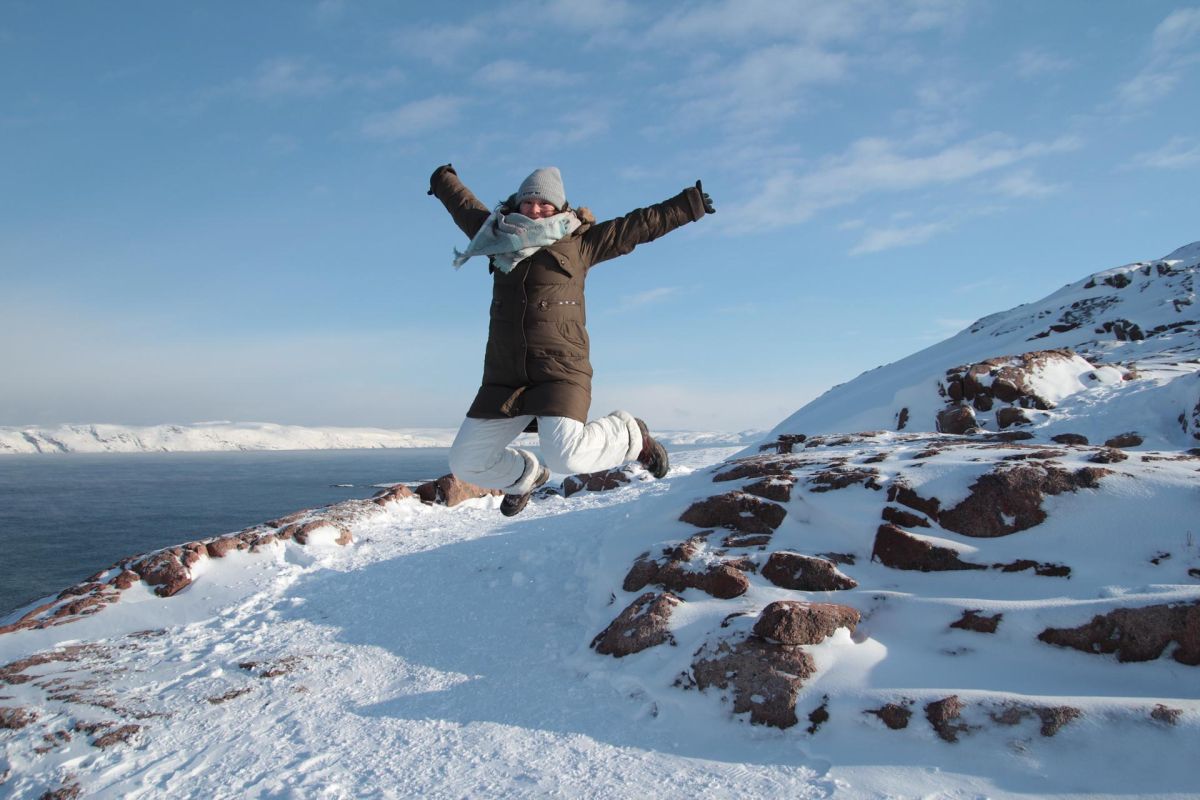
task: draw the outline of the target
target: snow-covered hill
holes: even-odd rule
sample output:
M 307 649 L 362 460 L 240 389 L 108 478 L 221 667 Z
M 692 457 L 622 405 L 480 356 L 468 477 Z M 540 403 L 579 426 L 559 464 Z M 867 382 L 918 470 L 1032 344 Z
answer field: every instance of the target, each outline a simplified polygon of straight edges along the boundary
M 1162 260 L 1097 273 L 1036 304 L 989 317 L 942 344 L 849 382 L 800 410 L 749 454 L 732 447 L 686 451 L 661 482 L 634 468 L 587 483 L 599 491 L 543 492 L 519 518 L 499 517 L 497 501 L 448 482 L 421 490 L 429 505 L 400 488 L 129 560 L 0 621 L 0 789 L 21 797 L 74 788 L 95 797 L 209 796 L 982 797 L 1195 796 L 1194 755 L 1200 743 L 1200 573 L 1197 325 L 1189 318 L 1200 246 L 1191 245 Z
M 1032 352 L 1069 350 L 1079 356 L 1043 359 L 1028 374 L 1029 389 L 1015 404 L 1029 410 L 1027 426 L 1042 435 L 1071 431 L 1102 441 L 1136 422 L 1148 446 L 1167 447 L 1200 445 L 1198 361 L 1200 357 L 1200 305 L 1196 301 L 1197 266 L 1200 262 L 1200 241 L 1181 248 L 1160 259 L 1104 270 L 1068 285 L 1041 300 L 983 318 L 955 336 L 894 363 L 872 370 L 828 391 L 776 426 L 768 438 L 787 433 L 816 434 L 880 429 L 936 430 L 938 415 L 960 398 L 950 396 L 952 371 L 960 381 L 971 365 Z M 996 411 L 1013 404 L 990 392 L 971 407 L 980 427 L 997 430 Z M 989 385 L 998 369 L 976 371 Z
M 455 428 L 414 428 L 392 429 L 331 427 L 317 428 L 267 423 L 204 422 L 185 425 L 127 426 L 107 424 L 63 425 L 49 428 L 27 427 L 0 427 L 0 454 L 67 453 L 115 453 L 286 450 L 363 449 L 450 446 L 456 432 Z M 664 431 L 658 434 L 668 444 L 695 445 L 744 444 L 761 439 L 762 431 L 748 430 L 743 432 Z M 536 437 L 528 437 L 528 441 L 536 443 Z

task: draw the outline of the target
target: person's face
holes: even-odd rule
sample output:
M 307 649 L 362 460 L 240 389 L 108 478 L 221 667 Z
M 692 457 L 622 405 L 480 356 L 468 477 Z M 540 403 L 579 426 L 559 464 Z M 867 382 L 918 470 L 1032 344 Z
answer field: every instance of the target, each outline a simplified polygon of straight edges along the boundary
M 558 210 L 551 204 L 539 198 L 529 198 L 521 201 L 519 205 L 519 213 L 532 219 L 538 219 L 550 217 L 558 213 Z

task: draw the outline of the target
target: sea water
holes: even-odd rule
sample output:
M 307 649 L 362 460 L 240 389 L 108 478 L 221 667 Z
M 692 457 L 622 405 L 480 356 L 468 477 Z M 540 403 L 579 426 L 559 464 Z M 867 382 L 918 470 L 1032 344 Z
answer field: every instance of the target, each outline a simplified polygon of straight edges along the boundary
M 127 556 L 238 530 L 301 509 L 373 495 L 381 485 L 429 480 L 448 472 L 447 448 L 400 448 L 368 450 L 176 453 L 0 455 L 0 616 L 29 601 L 57 592 Z

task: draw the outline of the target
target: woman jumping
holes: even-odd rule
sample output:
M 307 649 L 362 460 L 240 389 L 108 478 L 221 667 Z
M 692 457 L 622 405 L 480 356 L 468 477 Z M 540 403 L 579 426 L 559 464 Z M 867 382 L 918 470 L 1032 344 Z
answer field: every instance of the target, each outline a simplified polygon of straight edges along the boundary
M 668 474 L 667 450 L 649 435 L 645 422 L 622 410 L 588 423 L 592 374 L 585 320 L 585 280 L 590 267 L 623 254 L 715 210 L 700 181 L 668 200 L 598 224 L 587 208 L 570 208 L 557 167 L 539 168 L 523 181 L 516 193 L 490 211 L 460 180 L 449 163 L 432 173 L 429 192 L 442 202 L 460 229 L 472 240 L 465 251 L 456 253 L 456 268 L 474 256 L 487 256 L 494 282 L 482 383 L 450 450 L 450 469 L 460 480 L 505 492 L 500 511 L 510 517 L 525 508 L 533 491 L 547 482 L 551 471 L 566 474 L 596 472 L 636 460 L 658 479 Z M 508 446 L 524 430 L 537 430 L 546 467 L 529 451 Z

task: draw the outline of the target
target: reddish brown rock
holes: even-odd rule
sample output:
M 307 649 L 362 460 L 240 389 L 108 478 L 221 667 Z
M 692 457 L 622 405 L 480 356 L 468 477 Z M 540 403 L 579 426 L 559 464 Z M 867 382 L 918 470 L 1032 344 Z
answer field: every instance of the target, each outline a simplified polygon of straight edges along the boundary
M 447 474 L 435 480 L 419 485 L 415 490 L 415 494 L 423 503 L 453 506 L 470 499 L 488 496 L 498 496 L 503 493 L 499 490 L 487 489 L 462 481 L 452 474 Z
M 973 409 L 967 405 L 956 405 L 938 412 L 936 419 L 936 430 L 942 433 L 955 434 L 965 434 L 977 427 L 976 417 Z
M 223 558 L 228 552 L 239 549 L 240 540 L 235 536 L 223 536 L 206 543 L 206 548 L 208 556 L 212 558 Z
M 165 550 L 150 555 L 133 565 L 133 570 L 148 584 L 155 587 L 155 593 L 163 598 L 173 596 L 191 584 L 191 575 L 176 553 L 169 550 Z
M 93 746 L 103 749 L 119 744 L 127 744 L 141 729 L 141 725 L 131 724 L 126 724 L 105 733 L 92 741 Z
M 862 616 L 856 609 L 843 605 L 828 603 L 810 603 L 795 601 L 774 601 L 764 608 L 754 625 L 753 632 L 760 637 L 787 645 L 819 644 L 833 634 L 840 627 L 848 628 L 852 633 Z
M 751 723 L 787 728 L 799 722 L 795 710 L 797 698 L 805 680 L 815 673 L 815 665 L 811 657 L 800 647 L 772 644 L 758 638 L 752 637 L 735 643 L 728 639 L 704 645 L 698 652 L 692 666 L 692 676 L 698 688 L 703 689 L 713 686 L 726 690 L 733 688 L 733 713 L 750 713 Z
M 771 534 L 731 534 L 725 537 L 722 542 L 722 547 L 733 548 L 737 548 L 756 547 L 761 550 L 771 541 Z M 1200 569 L 1196 572 L 1200 573 Z M 1196 577 L 1200 577 L 1199 573 Z
M 0 729 L 17 730 L 21 729 L 36 721 L 39 718 L 37 712 L 23 707 L 0 707 Z
M 326 519 L 317 519 L 291 527 L 291 535 L 298 544 L 307 545 L 313 532 L 326 527 L 336 529 L 338 536 L 335 543 L 342 545 L 348 544 L 352 539 L 350 532 L 346 527 Z M 280 531 L 281 539 L 284 532 Z
M 940 700 L 932 702 L 925 706 L 926 717 L 939 737 L 948 742 L 957 742 L 959 735 L 967 733 L 974 729 L 961 720 L 961 713 L 965 709 L 965 705 L 956 694 Z
M 1006 703 L 997 711 L 993 711 L 989 715 L 993 721 L 1001 725 L 1012 726 L 1019 724 L 1022 720 L 1033 717 L 1041 722 L 1039 733 L 1045 737 L 1051 737 L 1068 724 L 1081 716 L 1082 712 L 1077 708 L 1069 706 L 1031 706 L 1018 703 Z
M 787 512 L 782 506 L 738 491 L 733 491 L 696 502 L 680 516 L 679 520 L 703 528 L 725 528 L 746 533 L 771 533 L 781 524 Z
M 857 582 L 839 571 L 833 563 L 827 560 L 788 551 L 777 551 L 771 554 L 762 570 L 763 577 L 780 587 L 805 591 L 830 591 L 851 589 L 857 587 Z
M 1110 447 L 1106 447 L 1095 452 L 1089 459 L 1090 462 L 1103 464 L 1118 463 L 1128 459 L 1128 455 L 1120 449 Z
M 985 565 L 962 561 L 953 549 L 934 545 L 909 534 L 894 525 L 885 524 L 878 527 L 871 559 L 878 560 L 886 566 L 897 569 L 927 572 L 932 571 L 975 570 L 986 569 Z
M 883 488 L 878 480 L 879 472 L 873 468 L 865 467 L 841 466 L 834 466 L 816 473 L 809 478 L 810 491 L 816 493 L 831 491 L 858 484 L 877 490 Z
M 1032 420 L 1026 411 L 1018 407 L 1007 406 L 997 410 L 996 415 L 996 421 L 999 428 L 1003 429 L 1015 425 L 1020 425 L 1029 424 Z
M 898 509 L 892 506 L 885 506 L 882 512 L 882 518 L 886 521 L 891 522 L 900 527 L 930 527 L 930 523 L 925 518 L 904 510 Z
M 39 798 L 39 800 L 77 800 L 82 794 L 82 789 L 79 783 L 65 783 L 57 789 L 45 791 Z
M 415 493 L 406 484 L 396 484 L 396 485 L 386 488 L 377 493 L 371 498 L 374 503 L 378 505 L 385 505 L 389 503 L 409 498 L 414 497 Z
M 940 501 L 937 497 L 929 498 L 924 498 L 910 487 L 902 484 L 894 483 L 888 487 L 887 497 L 889 502 L 896 502 L 923 513 L 931 519 L 937 522 L 940 514 Z
M 654 583 L 672 592 L 682 592 L 690 588 L 695 588 L 717 598 L 728 599 L 742 595 L 749 589 L 750 581 L 739 568 L 742 562 L 724 562 L 707 565 L 704 569 L 698 571 L 688 568 L 685 562 L 671 561 L 659 569 L 654 579 Z
M 791 498 L 791 492 L 796 480 L 792 475 L 767 477 L 743 486 L 742 490 L 749 494 L 779 502 L 789 502 Z
M 251 687 L 244 687 L 236 689 L 232 689 L 220 695 L 208 697 L 207 702 L 214 705 L 219 705 L 246 694 L 252 691 Z
M 1080 434 L 1070 433 L 1064 433 L 1052 436 L 1052 441 L 1060 444 L 1069 445 L 1085 446 L 1089 444 L 1088 438 Z
M 1144 441 L 1142 437 L 1134 432 L 1126 432 L 1113 437 L 1105 441 L 1104 446 L 1111 448 L 1124 448 L 1140 446 Z
M 657 594 L 649 592 L 640 596 L 617 616 L 610 625 L 593 639 L 591 646 L 600 654 L 623 657 L 663 643 L 676 644 L 669 628 L 669 619 L 674 610 L 683 601 L 669 593 Z
M 1160 703 L 1154 706 L 1150 713 L 1150 717 L 1156 721 L 1170 726 L 1174 726 L 1178 724 L 1179 719 L 1182 715 L 1182 709 L 1174 708 L 1169 707 Z
M 1005 564 L 994 564 L 993 568 L 1009 573 L 1023 571 L 1032 569 L 1038 576 L 1053 577 L 1069 577 L 1072 571 L 1069 566 L 1055 563 L 1043 563 L 1028 559 L 1019 559 L 1013 562 Z
M 902 407 L 897 416 L 897 424 L 896 431 L 904 430 L 909 420 L 910 415 L 908 407 Z
M 890 730 L 898 730 L 907 728 L 912 712 L 906 704 L 889 703 L 877 709 L 870 709 L 865 712 L 877 716 Z
M 995 633 L 1004 614 L 1000 613 L 989 616 L 982 616 L 979 609 L 969 609 L 963 611 L 960 619 L 950 623 L 949 627 L 990 634 Z
M 776 441 L 766 444 L 760 446 L 758 450 L 763 451 L 773 449 L 780 454 L 788 454 L 792 452 L 795 444 L 804 443 L 808 437 L 804 434 L 781 434 Z
M 637 592 L 654 581 L 661 566 L 657 560 L 651 558 L 648 552 L 642 554 L 635 562 L 625 577 L 622 586 L 623 590 L 629 592 Z
M 630 483 L 630 474 L 622 467 L 618 467 L 607 470 L 570 476 L 563 481 L 562 492 L 564 497 L 569 497 L 578 492 L 582 491 L 597 492 L 611 490 Z
M 125 569 L 121 572 L 110 581 L 110 584 L 117 589 L 123 591 L 130 588 L 141 579 L 137 572 Z
M 729 463 L 727 467 L 713 477 L 713 482 L 719 482 L 752 478 L 758 478 L 790 476 L 793 470 L 803 465 L 803 460 L 796 458 L 783 458 L 779 456 L 765 456 L 761 455 L 743 458 Z
M 1120 608 L 1103 615 L 1094 616 L 1090 622 L 1075 628 L 1047 628 L 1038 635 L 1038 639 L 1047 643 L 1071 648 L 1094 654 L 1115 654 L 1119 662 L 1136 662 L 1153 660 L 1160 657 L 1172 641 L 1177 645 L 1171 654 L 1178 663 L 1193 666 L 1200 666 L 1200 602 L 1178 604 L 1165 604 L 1133 608 Z
M 1110 473 L 1105 470 L 1087 467 L 1071 472 L 1050 464 L 1019 463 L 1013 466 L 1004 465 L 978 479 L 970 488 L 971 494 L 955 507 L 942 511 L 939 520 L 942 527 L 967 536 L 982 538 L 1004 536 L 1036 526 L 1047 518 L 1040 505 L 1045 495 L 1056 495 L 1084 488 L 1097 488 L 1099 477 Z
M 1003 402 L 1044 410 L 1053 408 L 1053 403 L 1046 398 L 1038 395 L 1034 387 L 1034 376 L 1046 366 L 1055 363 L 1082 363 L 1073 351 L 1066 349 L 1055 349 L 1029 352 L 1018 355 L 993 358 L 976 363 L 956 367 L 947 371 L 947 392 L 954 403 L 961 399 L 972 400 L 979 396 L 992 397 Z M 955 397 L 955 383 L 962 384 Z

